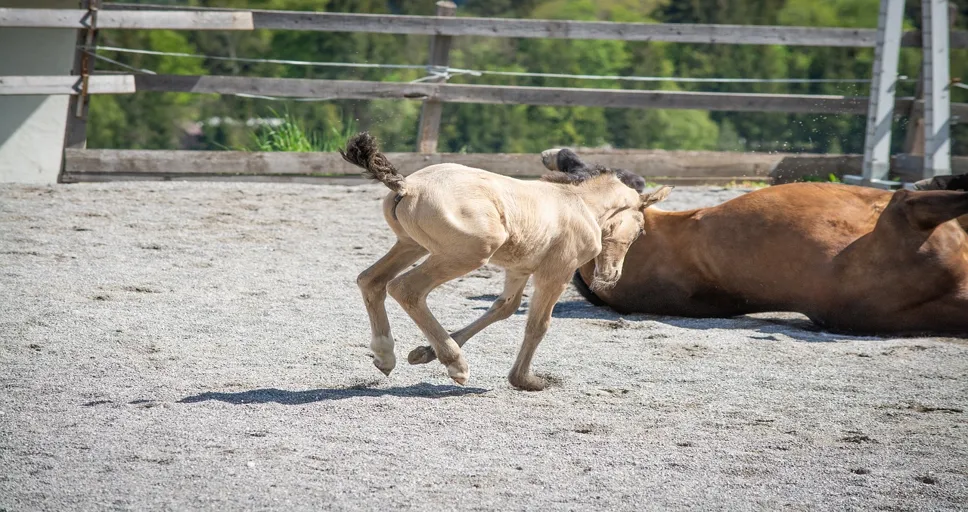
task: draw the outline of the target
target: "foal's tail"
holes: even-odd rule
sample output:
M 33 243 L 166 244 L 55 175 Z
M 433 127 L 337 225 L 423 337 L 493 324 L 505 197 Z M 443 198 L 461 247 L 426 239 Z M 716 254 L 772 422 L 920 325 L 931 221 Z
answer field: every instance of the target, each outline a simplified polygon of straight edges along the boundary
M 367 132 L 361 132 L 350 139 L 347 143 L 345 151 L 341 148 L 339 151 L 343 159 L 352 164 L 364 169 L 362 176 L 368 179 L 374 179 L 383 183 L 389 188 L 400 195 L 404 194 L 405 179 L 379 150 L 375 138 Z

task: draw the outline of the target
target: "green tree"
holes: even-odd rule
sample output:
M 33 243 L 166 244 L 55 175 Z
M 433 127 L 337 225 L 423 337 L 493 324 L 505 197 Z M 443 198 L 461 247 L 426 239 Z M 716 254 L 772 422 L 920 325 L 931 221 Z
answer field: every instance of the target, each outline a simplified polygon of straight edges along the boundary
M 702 149 L 715 148 L 719 139 L 717 125 L 703 112 L 612 109 L 581 107 L 517 106 L 509 107 L 461 105 L 445 110 L 443 141 L 448 150 L 527 152 L 539 151 L 555 145 L 595 146 L 610 145 L 626 148 L 645 147 Z M 583 75 L 652 75 L 671 72 L 672 66 L 665 56 L 665 46 L 616 41 L 523 39 L 525 40 L 489 44 L 476 40 L 460 45 L 454 56 L 458 66 L 476 69 L 493 69 Z M 625 0 L 600 1 L 584 0 L 573 1 L 551 0 L 540 4 L 528 16 L 532 18 L 551 19 L 650 21 L 647 15 L 660 3 L 636 2 Z M 508 79 L 486 77 L 489 83 L 505 83 L 541 87 L 575 87 L 574 80 L 537 77 Z M 600 88 L 617 88 L 629 85 L 614 81 L 583 80 L 577 86 Z M 665 88 L 674 90 L 674 85 L 666 83 Z
M 558 145 L 598 146 L 609 145 L 621 148 L 712 149 L 772 151 L 859 152 L 863 144 L 864 116 L 622 109 L 513 105 L 445 104 L 441 126 L 441 151 L 532 152 Z M 652 76 L 656 77 L 857 79 L 871 76 L 872 49 L 810 47 L 711 45 L 585 40 L 455 37 L 450 64 L 458 68 L 586 75 Z M 345 131 L 351 123 L 376 133 L 388 150 L 413 151 L 421 106 L 420 101 L 272 100 L 233 96 L 140 93 L 127 96 L 96 96 L 92 98 L 89 137 L 91 147 L 140 148 L 179 148 L 184 127 L 203 123 L 203 144 L 210 149 L 251 145 L 252 128 L 245 120 L 273 116 L 272 110 L 290 112 L 308 131 L 323 134 Z M 473 16 L 649 22 L 861 27 L 876 27 L 878 0 L 464 0 L 457 16 Z M 280 31 L 225 32 L 101 31 L 101 45 L 231 57 L 247 57 L 330 62 L 423 65 L 431 42 L 428 36 L 326 32 Z M 424 69 L 388 69 L 309 66 L 100 52 L 127 65 L 163 73 L 338 79 L 406 82 L 426 76 Z M 779 84 L 642 82 L 526 77 L 456 75 L 449 82 L 546 87 L 622 88 L 696 91 L 868 95 L 868 84 L 831 83 Z M 173 3 L 214 7 L 432 15 L 435 0 L 181 0 Z M 902 49 L 901 73 L 914 78 L 920 65 L 919 49 Z M 955 152 L 968 153 L 968 124 L 953 126 Z M 968 51 L 952 52 L 952 77 L 968 74 Z M 908 0 L 906 27 L 917 28 L 920 2 Z M 968 27 L 968 3 L 959 1 L 958 27 Z M 968 101 L 968 90 L 952 89 L 952 101 Z M 900 95 L 913 94 L 913 80 L 899 84 Z M 903 121 L 895 131 L 896 150 L 904 134 Z M 117 69 L 114 65 L 98 62 L 99 69 Z M 207 124 L 208 119 L 236 121 Z

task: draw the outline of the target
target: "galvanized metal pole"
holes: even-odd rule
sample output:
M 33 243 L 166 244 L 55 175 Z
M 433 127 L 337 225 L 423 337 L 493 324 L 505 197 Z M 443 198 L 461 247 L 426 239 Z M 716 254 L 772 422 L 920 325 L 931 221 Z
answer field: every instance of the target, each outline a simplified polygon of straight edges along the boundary
M 922 0 L 922 45 L 923 57 L 922 61 L 924 81 L 924 160 L 923 179 L 930 179 L 937 175 L 951 175 L 951 152 L 950 129 L 951 120 L 950 99 L 949 23 L 949 0 Z
M 890 169 L 890 151 L 891 131 L 894 112 L 895 92 L 898 76 L 898 66 L 901 42 L 904 0 L 881 0 L 879 14 L 877 38 L 874 61 L 866 130 L 862 176 L 845 176 L 845 181 L 849 183 L 886 188 L 898 185 L 888 180 Z

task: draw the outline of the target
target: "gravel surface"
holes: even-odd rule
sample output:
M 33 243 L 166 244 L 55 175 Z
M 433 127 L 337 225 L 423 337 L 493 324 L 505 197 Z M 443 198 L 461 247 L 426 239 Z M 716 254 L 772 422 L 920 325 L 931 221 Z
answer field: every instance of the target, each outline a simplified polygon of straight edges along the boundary
M 550 333 L 536 354 L 535 370 L 555 383 L 539 393 L 517 392 L 505 381 L 524 330 L 525 310 L 477 335 L 464 349 L 472 373 L 467 388 L 453 385 L 441 365 L 408 366 L 404 356 L 424 339 L 395 303 L 387 301 L 401 364 L 385 379 L 368 358 L 369 327 L 354 277 L 387 250 L 394 240 L 380 213 L 383 187 L 205 183 L 112 183 L 45 187 L 1 185 L 0 197 L 0 510 L 153 510 L 568 509 L 965 509 L 968 505 L 968 342 L 950 338 L 863 338 L 820 333 L 799 315 L 781 314 L 709 320 L 639 315 L 623 316 L 588 305 L 571 289 L 557 306 Z M 456 329 L 483 312 L 503 287 L 501 270 L 487 266 L 441 288 L 431 296 L 431 307 L 446 327 Z M 715 204 L 744 192 L 735 189 L 679 187 L 663 207 L 677 209 Z

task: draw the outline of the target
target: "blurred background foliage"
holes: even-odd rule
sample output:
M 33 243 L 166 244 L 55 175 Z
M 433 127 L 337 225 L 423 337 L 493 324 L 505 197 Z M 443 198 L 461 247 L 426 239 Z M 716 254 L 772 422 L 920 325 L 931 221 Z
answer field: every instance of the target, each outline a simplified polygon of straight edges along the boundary
M 439 150 L 447 152 L 535 152 L 557 145 L 597 147 L 704 150 L 857 153 L 863 150 L 864 116 L 617 109 L 512 105 L 444 104 Z M 414 151 L 421 103 L 406 100 L 297 102 L 210 95 L 140 93 L 127 96 L 98 95 L 92 99 L 88 146 L 95 148 L 199 149 L 258 148 L 257 140 L 270 128 L 264 119 L 289 118 L 308 134 L 344 134 L 353 126 L 373 131 L 389 151 Z M 655 43 L 615 41 L 516 39 L 455 37 L 450 66 L 469 69 L 579 74 L 723 78 L 798 78 L 843 79 L 870 78 L 873 49 Z M 849 27 L 875 28 L 879 0 L 459 0 L 458 16 L 646 22 Z M 429 46 L 428 36 L 259 30 L 244 32 L 101 31 L 99 45 L 207 55 L 314 61 L 425 65 Z M 129 54 L 100 50 L 102 54 L 128 65 L 161 73 L 407 81 L 425 76 L 425 71 L 302 66 Z M 449 82 L 564 87 L 628 88 L 695 91 L 867 95 L 867 83 L 776 84 L 628 82 L 533 77 L 457 76 Z M 435 12 L 435 0 L 151 0 L 146 3 L 215 7 L 429 15 Z M 920 65 L 920 50 L 902 49 L 901 74 L 915 78 Z M 968 155 L 968 122 L 954 126 L 954 153 Z M 952 51 L 952 77 L 962 77 L 968 72 L 968 51 Z M 920 0 L 908 0 L 906 28 L 918 28 Z M 903 120 L 896 122 L 894 149 L 900 150 L 906 126 Z M 966 28 L 968 0 L 960 0 L 957 27 Z M 968 102 L 968 90 L 953 89 L 953 101 Z M 914 82 L 901 83 L 899 95 L 913 95 Z M 99 61 L 99 70 L 120 69 Z

